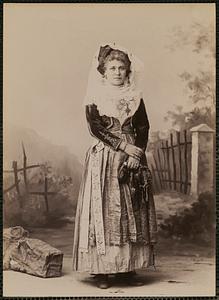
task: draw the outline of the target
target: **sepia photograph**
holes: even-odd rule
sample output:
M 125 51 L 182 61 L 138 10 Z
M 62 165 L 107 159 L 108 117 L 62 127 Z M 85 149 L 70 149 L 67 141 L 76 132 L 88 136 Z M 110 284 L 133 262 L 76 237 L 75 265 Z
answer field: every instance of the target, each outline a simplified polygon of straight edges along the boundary
M 215 3 L 8 3 L 3 5 L 3 297 L 10 297 L 127 297 L 198 297 L 216 296 L 216 158 L 216 52 Z

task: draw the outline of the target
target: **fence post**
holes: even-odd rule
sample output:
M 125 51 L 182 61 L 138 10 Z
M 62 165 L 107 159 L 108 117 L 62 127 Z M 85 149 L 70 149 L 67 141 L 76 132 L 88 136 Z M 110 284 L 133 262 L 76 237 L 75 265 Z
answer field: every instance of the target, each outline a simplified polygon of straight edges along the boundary
M 191 178 L 191 194 L 197 197 L 200 193 L 209 191 L 213 193 L 214 185 L 214 155 L 213 157 L 214 149 L 214 131 L 207 124 L 201 124 L 197 126 L 190 129 L 192 136 L 192 155 Z
M 184 144 L 185 142 L 184 149 L 184 154 L 185 170 L 185 177 L 184 182 L 185 180 L 184 187 L 184 191 L 185 195 L 187 193 L 188 185 L 188 160 L 187 162 L 188 151 L 187 146 L 188 148 L 187 139 L 187 132 L 188 131 L 184 130 Z
M 44 196 L 46 207 L 46 212 L 49 213 L 48 197 L 48 179 L 46 175 L 45 177 L 45 181 L 44 192 Z
M 167 162 L 168 176 L 169 184 L 169 188 L 172 189 L 171 178 L 170 162 L 169 148 L 168 141 L 166 141 L 166 149 L 167 153 L 166 151 L 167 155 Z
M 176 168 L 175 155 L 173 141 L 173 135 L 171 132 L 170 137 L 170 141 L 171 149 L 172 157 L 173 173 L 173 185 L 175 191 L 176 189 Z
M 29 190 L 28 188 L 27 173 L 27 158 L 26 153 L 23 142 L 22 141 L 23 156 L 23 173 L 24 181 L 26 192 L 30 191 Z
M 22 207 L 22 202 L 21 198 L 19 185 L 18 172 L 17 161 L 13 161 L 12 164 L 12 166 L 14 174 L 14 178 L 15 184 L 14 183 L 17 192 L 17 196 L 19 201 L 20 207 Z
M 183 190 L 182 177 L 182 156 L 180 144 L 181 143 L 180 136 L 180 131 L 177 131 L 177 142 L 178 148 L 179 164 L 179 174 L 180 188 L 180 192 L 184 191 Z M 185 146 L 186 148 L 186 145 Z

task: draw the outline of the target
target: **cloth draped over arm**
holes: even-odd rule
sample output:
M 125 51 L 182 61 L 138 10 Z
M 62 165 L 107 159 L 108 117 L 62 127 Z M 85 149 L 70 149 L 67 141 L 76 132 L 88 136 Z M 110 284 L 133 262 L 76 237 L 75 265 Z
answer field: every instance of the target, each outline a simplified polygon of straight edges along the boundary
M 139 106 L 137 110 L 133 116 L 132 121 L 133 126 L 135 129 L 136 137 L 135 142 L 135 146 L 139 147 L 140 148 L 144 151 L 145 151 L 147 146 L 149 129 L 150 127 L 145 106 L 143 99 L 141 99 Z

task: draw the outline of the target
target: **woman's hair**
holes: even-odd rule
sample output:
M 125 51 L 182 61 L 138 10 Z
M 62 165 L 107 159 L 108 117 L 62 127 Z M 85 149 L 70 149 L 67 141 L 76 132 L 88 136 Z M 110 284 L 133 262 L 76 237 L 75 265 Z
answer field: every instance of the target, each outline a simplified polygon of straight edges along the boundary
M 103 76 L 105 72 L 105 64 L 110 61 L 115 60 L 117 60 L 123 62 L 125 66 L 126 70 L 126 76 L 128 76 L 130 74 L 131 70 L 131 62 L 127 54 L 120 50 L 114 49 L 107 45 L 108 46 L 101 47 L 100 50 L 98 58 L 99 64 L 97 68 L 98 72 L 99 71 Z

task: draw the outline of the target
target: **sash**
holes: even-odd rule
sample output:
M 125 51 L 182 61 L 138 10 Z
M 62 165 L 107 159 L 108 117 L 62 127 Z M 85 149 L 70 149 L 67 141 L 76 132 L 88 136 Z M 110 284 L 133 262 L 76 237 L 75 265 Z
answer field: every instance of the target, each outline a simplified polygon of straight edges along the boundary
M 90 154 L 89 162 L 87 166 L 88 170 L 87 176 L 84 189 L 83 200 L 83 205 L 81 217 L 80 230 L 80 235 L 79 248 L 81 252 L 88 252 L 89 232 L 89 224 L 90 212 L 91 200 L 92 202 L 94 218 L 95 234 L 96 239 L 97 253 L 100 255 L 105 254 L 105 241 L 103 220 L 102 201 L 101 178 L 101 162 L 102 148 L 97 151 L 96 147 L 92 147 Z

